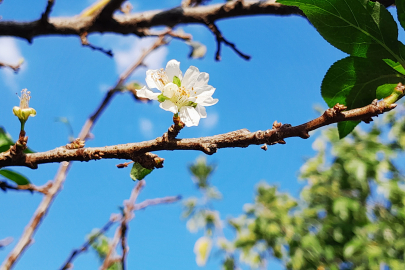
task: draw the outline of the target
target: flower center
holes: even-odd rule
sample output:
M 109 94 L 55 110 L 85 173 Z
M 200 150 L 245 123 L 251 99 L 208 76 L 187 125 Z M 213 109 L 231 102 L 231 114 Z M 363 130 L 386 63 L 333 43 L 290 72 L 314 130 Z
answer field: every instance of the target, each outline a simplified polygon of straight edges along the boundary
M 197 104 L 192 101 L 193 99 L 191 101 L 190 98 L 190 90 L 186 89 L 186 88 L 182 86 L 177 88 L 174 94 L 170 99 L 177 107 L 180 110 L 181 107 L 186 106 L 191 106 L 195 107 Z

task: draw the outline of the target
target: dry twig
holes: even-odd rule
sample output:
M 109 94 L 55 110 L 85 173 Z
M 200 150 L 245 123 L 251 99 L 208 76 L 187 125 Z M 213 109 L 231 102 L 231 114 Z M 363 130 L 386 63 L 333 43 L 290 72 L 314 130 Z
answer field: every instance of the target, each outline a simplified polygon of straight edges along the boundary
M 52 187 L 52 181 L 50 181 L 46 184 L 38 187 L 32 184 L 24 185 L 16 185 L 18 186 L 8 184 L 6 181 L 0 181 L 0 189 L 4 190 L 2 191 L 13 190 L 23 190 L 31 192 L 31 193 L 35 191 L 46 195 L 51 187 Z

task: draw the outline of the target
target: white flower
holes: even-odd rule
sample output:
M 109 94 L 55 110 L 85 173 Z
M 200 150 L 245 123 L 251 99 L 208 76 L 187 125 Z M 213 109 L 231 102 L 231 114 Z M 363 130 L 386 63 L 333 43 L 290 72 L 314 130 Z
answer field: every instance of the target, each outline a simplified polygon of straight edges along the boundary
M 20 106 L 14 106 L 13 108 L 13 112 L 19 119 L 21 123 L 21 130 L 24 130 L 24 126 L 26 121 L 27 121 L 30 116 L 35 117 L 36 113 L 35 109 L 31 108 L 29 108 L 29 101 L 31 98 L 30 93 L 31 92 L 26 90 L 28 89 L 23 89 L 21 92 L 21 97 L 19 97 L 20 101 Z
M 161 108 L 179 115 L 180 119 L 187 127 L 192 126 L 197 126 L 201 118 L 206 118 L 207 114 L 204 106 L 211 106 L 217 103 L 219 99 L 213 99 L 212 96 L 216 89 L 207 84 L 209 79 L 208 73 L 200 72 L 195 66 L 190 66 L 183 77 L 180 67 L 180 62 L 171 59 L 167 64 L 166 69 L 152 70 L 147 70 L 146 83 L 148 85 L 137 91 L 137 97 L 159 100 Z M 156 88 L 162 93 L 155 93 L 150 89 Z
M 204 236 L 203 236 L 196 241 L 194 248 L 194 252 L 196 255 L 196 262 L 198 266 L 203 266 L 205 265 L 210 253 L 212 245 L 212 241 L 211 238 Z

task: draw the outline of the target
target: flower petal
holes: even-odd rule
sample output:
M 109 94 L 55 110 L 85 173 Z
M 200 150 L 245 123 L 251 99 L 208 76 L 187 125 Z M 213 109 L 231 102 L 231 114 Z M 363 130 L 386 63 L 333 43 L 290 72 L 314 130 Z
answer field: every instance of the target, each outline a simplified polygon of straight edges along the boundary
M 212 91 L 212 92 L 211 96 L 214 93 L 215 89 L 215 88 L 210 85 L 203 85 L 205 86 L 194 87 L 192 91 L 191 90 L 191 94 L 195 96 L 197 95 L 201 95 L 203 93 Z
M 208 97 L 203 100 L 199 100 L 198 97 L 195 103 L 200 104 L 202 106 L 210 106 L 214 105 L 220 100 L 216 99 L 213 99 L 212 97 Z
M 182 122 L 184 122 L 187 127 L 194 126 L 198 126 L 200 119 L 201 118 L 199 113 L 198 113 L 194 107 L 188 106 L 183 106 L 185 107 L 181 107 L 179 115 Z
M 206 118 L 207 116 L 206 110 L 205 107 L 199 104 L 198 103 L 195 109 L 199 114 L 201 118 Z
M 180 69 L 180 62 L 179 62 L 175 60 L 170 60 L 167 64 L 165 69 L 168 79 L 169 82 L 173 82 L 173 77 L 176 76 L 181 80 L 182 80 L 182 73 Z
M 182 86 L 183 86 L 187 89 L 191 89 L 195 84 L 200 74 L 198 67 L 190 66 L 187 70 L 182 81 Z
M 169 100 L 165 100 L 164 102 L 160 103 L 160 108 L 161 108 L 167 111 L 168 111 L 175 113 L 173 114 L 178 113 L 178 109 L 176 105 L 171 101 Z
M 146 78 L 145 80 L 149 88 L 156 88 L 160 90 L 161 90 L 162 87 L 160 83 L 155 81 L 153 78 L 152 74 L 155 74 L 159 72 L 159 70 L 147 70 L 146 74 Z
M 205 72 L 201 72 L 198 77 L 194 86 L 194 87 L 198 87 L 202 86 L 207 85 L 207 84 L 209 80 L 209 74 Z
M 157 100 L 160 93 L 155 93 L 149 89 L 145 86 L 138 90 L 136 90 L 136 92 L 137 96 L 143 98 L 147 98 L 153 100 Z

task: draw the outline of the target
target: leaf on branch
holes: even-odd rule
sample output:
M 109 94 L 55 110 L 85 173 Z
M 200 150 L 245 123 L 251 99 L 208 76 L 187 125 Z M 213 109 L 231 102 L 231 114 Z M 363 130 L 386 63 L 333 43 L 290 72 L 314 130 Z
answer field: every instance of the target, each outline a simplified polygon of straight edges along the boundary
M 5 130 L 4 128 L 0 127 L 0 153 L 3 152 L 4 152 L 10 149 L 10 146 L 14 145 L 15 143 L 11 137 Z M 28 149 L 24 150 L 24 153 L 34 153 L 36 152 L 31 149 L 27 148 Z
M 368 105 L 375 99 L 381 99 L 390 95 L 399 82 L 405 83 L 404 75 L 400 74 L 391 66 L 395 66 L 396 62 L 389 60 L 392 65 L 387 65 L 386 60 L 374 60 L 351 56 L 349 56 L 334 63 L 330 68 L 324 78 L 322 83 L 321 90 L 322 96 L 329 107 L 333 107 L 337 103 L 345 105 L 350 109 L 359 108 Z M 349 134 L 360 121 L 347 121 L 338 123 L 339 135 L 342 138 Z
M 130 176 L 134 181 L 138 180 L 142 180 L 149 174 L 154 170 L 152 169 L 148 169 L 143 167 L 140 163 L 136 162 L 135 162 L 132 167 L 130 174 Z
M 351 55 L 361 57 L 380 58 L 378 59 L 386 58 L 400 60 L 399 56 L 398 28 L 391 14 L 379 3 L 366 0 L 351 0 L 349 1 L 335 0 L 326 1 L 322 0 L 277 0 L 280 4 L 297 6 L 302 10 L 321 35 L 330 43 L 337 48 Z
M 30 181 L 26 177 L 22 175 L 17 172 L 10 170 L 3 169 L 1 170 L 0 171 L 0 175 L 1 175 L 14 182 L 18 185 L 26 185 L 30 184 Z

